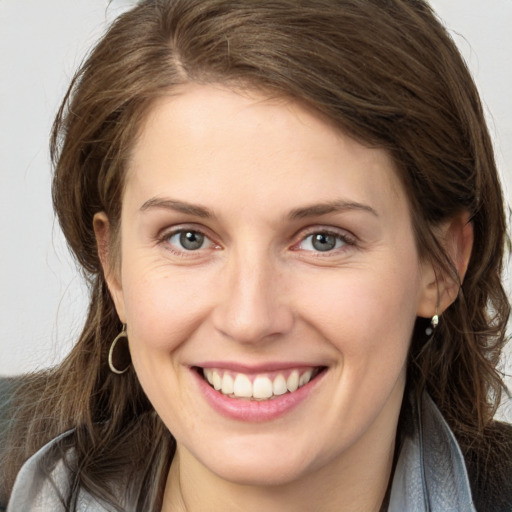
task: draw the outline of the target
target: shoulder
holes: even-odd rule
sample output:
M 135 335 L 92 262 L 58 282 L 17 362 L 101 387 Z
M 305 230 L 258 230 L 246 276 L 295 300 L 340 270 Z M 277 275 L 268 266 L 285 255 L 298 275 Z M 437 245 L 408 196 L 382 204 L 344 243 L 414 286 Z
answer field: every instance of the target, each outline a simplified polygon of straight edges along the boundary
M 425 502 L 437 505 L 431 510 L 473 510 L 477 512 L 512 512 L 512 425 L 496 421 L 492 422 L 479 437 L 462 440 L 455 436 L 438 408 L 426 392 L 419 398 L 412 397 L 404 403 L 400 419 L 399 431 L 401 448 L 395 471 L 391 496 L 395 488 L 395 479 L 399 484 L 401 475 L 406 485 L 402 485 L 402 494 L 422 495 Z M 406 459 L 409 453 L 410 463 L 400 475 L 398 470 L 402 459 Z M 422 507 L 399 507 L 391 510 L 418 510 Z
M 483 443 L 468 450 L 465 454 L 466 464 L 474 501 L 478 512 L 510 512 L 512 508 L 512 424 L 495 421 L 485 431 Z
M 5 463 L 5 452 L 8 445 L 7 437 L 13 416 L 12 411 L 15 393 L 21 382 L 21 377 L 0 377 L 0 512 L 5 511 L 8 492 L 4 483 L 5 479 L 4 465 Z
M 58 453 L 63 442 L 70 433 L 65 433 L 47 444 L 25 462 L 18 474 L 14 485 L 7 511 L 24 510 L 52 510 L 59 511 L 63 510 L 65 498 L 69 491 L 71 476 L 64 459 Z
M 74 465 L 74 450 L 69 448 L 69 442 L 73 435 L 73 431 L 69 431 L 55 438 L 44 446 L 40 450 L 27 460 L 18 473 L 7 508 L 7 512 L 26 511 L 43 511 L 64 512 L 69 509 L 69 503 L 75 481 L 75 475 L 72 469 Z M 91 495 L 84 491 L 80 491 L 76 500 L 73 510 L 87 510 L 87 512 L 110 512 L 110 508 L 94 499 Z
M 0 439 L 2 442 L 0 445 L 2 447 L 5 434 L 6 434 L 11 416 L 10 412 L 13 402 L 14 395 L 16 390 L 22 381 L 20 377 L 0 377 Z

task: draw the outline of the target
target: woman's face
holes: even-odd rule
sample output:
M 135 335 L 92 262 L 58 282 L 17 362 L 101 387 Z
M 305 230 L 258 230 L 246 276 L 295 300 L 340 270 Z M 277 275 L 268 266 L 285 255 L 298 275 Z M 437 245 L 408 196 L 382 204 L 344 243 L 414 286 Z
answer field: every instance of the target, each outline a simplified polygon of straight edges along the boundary
M 177 439 L 180 462 L 231 481 L 256 484 L 290 482 L 325 469 L 350 464 L 371 464 L 376 452 L 391 449 L 404 388 L 407 351 L 416 316 L 434 314 L 432 272 L 418 259 L 407 201 L 391 160 L 384 150 L 367 148 L 338 131 L 309 110 L 287 100 L 269 100 L 257 93 L 238 94 L 221 87 L 189 85 L 177 95 L 160 100 L 154 107 L 135 146 L 126 181 L 121 224 L 121 271 L 109 283 L 121 320 L 127 323 L 132 360 L 140 382 L 158 414 Z

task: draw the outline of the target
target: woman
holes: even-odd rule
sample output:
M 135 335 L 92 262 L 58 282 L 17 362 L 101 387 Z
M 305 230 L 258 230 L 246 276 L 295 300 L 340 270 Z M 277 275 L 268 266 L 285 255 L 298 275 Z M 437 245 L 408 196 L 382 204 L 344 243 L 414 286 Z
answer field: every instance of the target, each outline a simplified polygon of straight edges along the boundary
M 477 92 L 460 55 L 426 3 L 417 1 L 285 0 L 276 1 L 154 0 L 143 2 L 115 22 L 74 79 L 55 124 L 51 147 L 55 165 L 53 200 L 65 235 L 92 286 L 89 314 L 77 346 L 59 368 L 26 380 L 20 388 L 3 464 L 6 495 L 20 467 L 8 510 L 287 510 L 510 510 L 511 429 L 492 421 L 503 387 L 496 365 L 503 346 L 509 307 L 500 280 L 505 234 L 503 202 L 491 146 Z

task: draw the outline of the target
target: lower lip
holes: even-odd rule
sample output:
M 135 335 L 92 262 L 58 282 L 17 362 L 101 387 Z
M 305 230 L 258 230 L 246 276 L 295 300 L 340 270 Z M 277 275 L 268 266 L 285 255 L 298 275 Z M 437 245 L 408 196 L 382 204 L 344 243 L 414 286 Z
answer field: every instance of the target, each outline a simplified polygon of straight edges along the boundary
M 303 386 L 294 392 L 281 395 L 276 398 L 263 401 L 232 398 L 224 395 L 210 386 L 198 372 L 196 369 L 190 369 L 195 377 L 201 391 L 210 405 L 220 414 L 231 419 L 247 422 L 261 422 L 270 421 L 283 416 L 304 402 L 311 392 L 318 384 L 326 372 L 325 369 L 307 384 Z

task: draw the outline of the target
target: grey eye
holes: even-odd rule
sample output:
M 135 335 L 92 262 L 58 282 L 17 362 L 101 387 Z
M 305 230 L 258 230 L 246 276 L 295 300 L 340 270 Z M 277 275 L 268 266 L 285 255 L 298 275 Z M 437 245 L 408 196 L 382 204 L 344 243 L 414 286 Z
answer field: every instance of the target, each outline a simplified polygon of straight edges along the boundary
M 182 228 L 184 229 L 177 229 L 174 231 L 165 235 L 162 241 L 169 246 L 173 251 L 182 255 L 189 253 L 203 251 L 217 248 L 217 245 L 205 234 L 201 231 L 193 229 Z
M 322 252 L 329 251 L 335 248 L 337 244 L 338 239 L 333 235 L 326 233 L 317 233 L 312 235 L 311 236 L 311 244 L 314 249 Z
M 199 232 L 193 231 L 182 231 L 172 236 L 171 240 L 177 236 L 179 236 L 179 243 L 185 250 L 192 251 L 202 248 L 204 244 L 205 240 L 205 236 Z
M 307 251 L 320 252 L 326 252 L 341 248 L 346 242 L 341 235 L 339 235 L 327 232 L 317 232 L 309 235 L 303 239 L 300 245 L 300 249 Z

